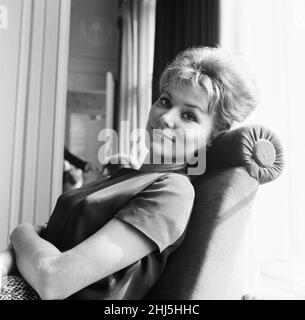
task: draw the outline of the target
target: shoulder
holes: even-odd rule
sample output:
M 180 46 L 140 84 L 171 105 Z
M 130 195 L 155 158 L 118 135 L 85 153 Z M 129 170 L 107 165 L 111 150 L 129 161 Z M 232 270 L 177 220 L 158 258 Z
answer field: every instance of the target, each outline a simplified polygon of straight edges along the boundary
M 159 180 L 162 186 L 163 186 L 180 194 L 184 196 L 188 195 L 192 198 L 194 198 L 195 194 L 194 188 L 190 180 L 187 175 L 180 173 L 165 173 Z

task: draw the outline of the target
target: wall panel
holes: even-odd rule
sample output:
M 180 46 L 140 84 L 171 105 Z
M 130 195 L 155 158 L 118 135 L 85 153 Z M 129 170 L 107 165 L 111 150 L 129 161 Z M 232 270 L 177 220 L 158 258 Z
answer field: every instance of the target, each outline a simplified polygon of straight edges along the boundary
M 61 192 L 62 166 L 63 156 L 65 109 L 67 80 L 69 35 L 70 0 L 0 0 L 0 6 L 6 6 L 8 13 L 8 29 L 0 29 L 0 70 L 1 74 L 0 83 L 0 104 L 2 117 L 0 117 L 0 148 L 1 152 L 0 163 L 0 190 L 2 198 L 0 205 L 0 250 L 6 246 L 10 231 L 19 223 L 28 222 L 40 224 L 46 222 L 55 204 L 55 200 Z

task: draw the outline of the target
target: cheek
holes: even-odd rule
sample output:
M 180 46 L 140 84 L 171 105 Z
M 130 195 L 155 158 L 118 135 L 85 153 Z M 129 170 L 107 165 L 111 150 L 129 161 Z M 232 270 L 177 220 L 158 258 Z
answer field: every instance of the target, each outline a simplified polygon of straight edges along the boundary
M 151 107 L 150 111 L 149 116 L 152 120 L 156 120 L 160 118 L 160 117 L 164 112 L 164 108 L 163 108 L 157 103 L 156 103 Z
M 156 116 L 156 112 L 154 108 L 153 110 L 153 106 L 151 110 L 150 110 L 147 122 L 147 126 L 146 127 L 148 130 L 149 126 L 153 126 L 153 125 L 155 121 Z
M 153 105 L 150 110 L 146 125 L 145 142 L 145 144 L 148 149 L 152 146 L 151 141 L 152 136 L 151 127 L 154 127 L 156 122 L 157 117 L 156 113 L 157 114 L 155 105 Z

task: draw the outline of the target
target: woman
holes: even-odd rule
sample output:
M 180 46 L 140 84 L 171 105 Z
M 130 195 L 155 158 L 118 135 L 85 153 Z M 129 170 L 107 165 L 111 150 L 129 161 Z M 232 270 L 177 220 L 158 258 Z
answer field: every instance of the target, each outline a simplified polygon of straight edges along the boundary
M 194 190 L 187 174 L 188 167 L 195 153 L 210 145 L 215 137 L 221 132 L 229 129 L 234 121 L 241 121 L 257 106 L 257 94 L 255 85 L 251 77 L 242 64 L 218 48 L 199 47 L 189 49 L 181 53 L 166 68 L 160 78 L 160 97 L 151 108 L 146 128 L 147 134 L 146 144 L 148 151 L 143 163 L 139 169 L 125 168 L 119 170 L 107 179 L 99 180 L 80 189 L 63 193 L 59 198 L 46 228 L 36 227 L 29 224 L 23 224 L 16 227 L 10 236 L 12 249 L 2 252 L 0 258 L 4 266 L 2 274 L 7 275 L 13 268 L 15 260 L 19 272 L 36 291 L 42 299 L 141 299 L 157 280 L 165 267 L 167 258 L 182 242 L 192 209 L 194 198 Z

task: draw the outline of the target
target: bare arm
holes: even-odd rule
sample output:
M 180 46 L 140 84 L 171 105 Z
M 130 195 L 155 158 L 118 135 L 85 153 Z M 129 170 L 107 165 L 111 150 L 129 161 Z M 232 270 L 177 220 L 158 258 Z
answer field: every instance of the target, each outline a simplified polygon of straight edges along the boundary
M 87 286 L 120 270 L 137 261 L 155 250 L 158 247 L 149 239 L 130 225 L 118 219 L 114 218 L 108 222 L 105 226 L 83 242 L 72 249 L 62 253 L 54 246 L 37 235 L 32 226 L 27 224 L 17 227 L 11 235 L 11 239 L 16 255 L 17 266 L 23 276 L 38 293 L 42 299 L 63 299 L 69 296 Z
M 10 248 L 0 251 L 0 258 L 1 272 L 2 276 L 12 275 L 17 273 L 18 271 L 16 264 L 15 253 L 11 245 L 8 247 Z M 45 228 L 45 226 L 37 225 L 32 226 L 37 234 L 41 234 Z

